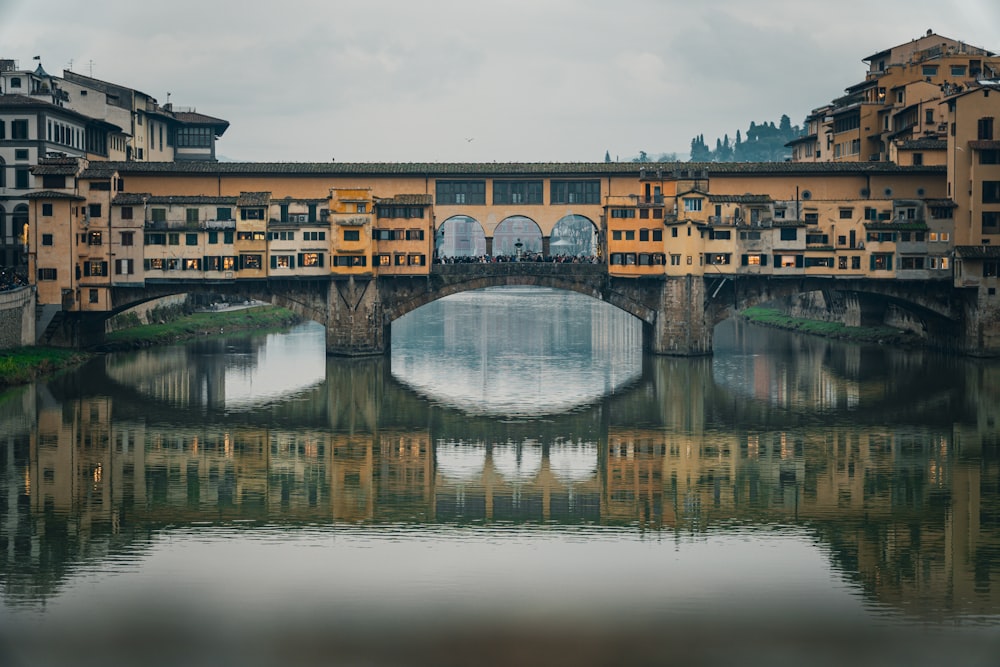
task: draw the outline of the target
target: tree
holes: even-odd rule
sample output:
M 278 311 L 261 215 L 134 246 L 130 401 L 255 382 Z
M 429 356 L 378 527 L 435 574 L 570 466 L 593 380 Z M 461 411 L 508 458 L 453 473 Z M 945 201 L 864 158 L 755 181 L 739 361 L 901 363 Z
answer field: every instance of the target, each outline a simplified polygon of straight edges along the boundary
M 611 159 L 610 154 L 608 150 L 606 150 L 606 153 L 604 158 L 604 162 L 606 163 L 610 163 Z

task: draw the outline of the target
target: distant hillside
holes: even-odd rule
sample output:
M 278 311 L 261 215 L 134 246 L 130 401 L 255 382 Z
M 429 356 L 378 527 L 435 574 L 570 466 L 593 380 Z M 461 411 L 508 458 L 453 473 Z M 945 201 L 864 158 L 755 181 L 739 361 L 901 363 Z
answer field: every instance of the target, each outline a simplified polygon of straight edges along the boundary
M 703 134 L 691 139 L 690 161 L 695 162 L 763 162 L 784 161 L 790 159 L 792 151 L 784 145 L 803 134 L 799 125 L 792 126 L 788 115 L 782 115 L 777 126 L 771 121 L 759 125 L 751 120 L 745 139 L 738 129 L 736 133 L 735 141 L 731 142 L 728 133 L 721 139 L 716 139 L 714 151 L 706 143 Z

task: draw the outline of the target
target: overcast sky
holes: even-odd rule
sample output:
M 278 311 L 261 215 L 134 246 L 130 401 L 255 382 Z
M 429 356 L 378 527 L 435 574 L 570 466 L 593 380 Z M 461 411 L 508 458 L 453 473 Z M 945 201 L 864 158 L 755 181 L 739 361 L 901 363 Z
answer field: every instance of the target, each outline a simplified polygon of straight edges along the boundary
M 24 69 L 37 54 L 48 72 L 59 75 L 65 69 L 135 88 L 156 98 L 228 120 L 232 124 L 217 146 L 220 155 L 240 161 L 601 161 L 607 149 L 613 159 L 676 152 L 685 159 L 693 136 L 704 133 L 707 143 L 756 122 L 777 121 L 783 113 L 800 125 L 806 114 L 864 78 L 863 57 L 923 35 L 927 30 L 1000 52 L 1000 3 L 995 0 L 537 0 L 285 0 L 267 3 L 230 0 L 175 0 L 151 3 L 134 0 L 0 0 L 0 58 L 15 58 Z

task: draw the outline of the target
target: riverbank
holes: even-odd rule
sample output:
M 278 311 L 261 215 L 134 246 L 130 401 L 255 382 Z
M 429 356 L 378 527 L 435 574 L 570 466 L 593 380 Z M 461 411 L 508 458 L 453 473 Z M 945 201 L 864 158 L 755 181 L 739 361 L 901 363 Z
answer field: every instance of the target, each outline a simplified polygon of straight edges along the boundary
M 61 370 L 72 368 L 81 364 L 93 356 L 89 353 L 71 349 L 29 346 L 0 351 L 0 390 L 27 383 L 39 378 L 54 374 Z
M 248 307 L 228 308 L 224 310 L 195 312 L 165 323 L 142 325 L 113 332 L 106 335 L 104 344 L 95 349 L 102 352 L 142 348 L 159 345 L 170 344 L 201 337 L 226 335 L 243 331 L 268 332 L 281 331 L 301 322 L 301 318 L 290 311 L 276 306 L 262 305 Z
M 790 317 L 775 309 L 763 307 L 751 307 L 741 312 L 740 316 L 755 324 L 811 335 L 855 342 L 882 344 L 889 344 L 897 346 L 920 346 L 926 344 L 919 336 L 907 331 L 887 326 L 875 326 L 849 327 L 840 323 Z
M 93 357 L 95 353 L 141 348 L 174 343 L 201 337 L 227 335 L 242 331 L 267 332 L 281 331 L 299 323 L 301 318 L 288 310 L 270 305 L 232 308 L 219 311 L 197 312 L 185 315 L 166 323 L 135 326 L 107 334 L 105 343 L 93 350 L 84 352 L 73 349 L 29 346 L 0 351 L 0 390 L 24 384 L 60 371 L 78 366 Z

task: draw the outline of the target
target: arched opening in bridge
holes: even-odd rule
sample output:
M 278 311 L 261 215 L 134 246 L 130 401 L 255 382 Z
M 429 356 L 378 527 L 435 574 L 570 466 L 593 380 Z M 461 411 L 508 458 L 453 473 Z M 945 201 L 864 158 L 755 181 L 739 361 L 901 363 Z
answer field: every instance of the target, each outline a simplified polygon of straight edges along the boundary
M 598 255 L 598 231 L 596 225 L 587 217 L 580 215 L 573 214 L 565 216 L 559 220 L 553 228 L 550 239 L 549 254 L 553 256 L 573 256 L 582 257 Z
M 493 240 L 493 256 L 499 256 L 518 257 L 526 255 L 541 253 L 543 249 L 541 230 L 535 221 L 524 216 L 512 216 L 501 221 L 494 231 Z
M 482 226 L 477 220 L 469 216 L 459 215 L 447 219 L 438 226 L 435 236 L 435 257 L 479 257 L 487 254 L 486 236 Z

